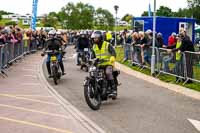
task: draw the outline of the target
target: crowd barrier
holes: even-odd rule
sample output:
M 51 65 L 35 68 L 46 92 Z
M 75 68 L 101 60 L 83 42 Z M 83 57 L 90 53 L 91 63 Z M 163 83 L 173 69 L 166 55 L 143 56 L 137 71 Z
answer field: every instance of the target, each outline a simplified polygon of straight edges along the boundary
M 26 55 L 30 53 L 32 53 L 36 51 L 37 51 L 37 43 L 35 43 L 35 40 L 23 40 L 23 41 L 15 43 L 10 42 L 2 45 L 0 45 L 0 71 L 1 75 L 3 72 L 3 74 L 6 72 L 2 71 L 10 66 L 10 64 L 11 64 L 16 61 L 23 58 Z
M 181 80 L 185 81 L 184 84 L 188 81 L 191 80 L 196 82 L 200 82 L 200 52 L 189 52 L 187 51 L 182 53 L 177 51 L 175 52 L 171 52 L 168 50 L 164 48 L 157 48 L 156 46 L 155 51 L 155 57 L 156 55 L 155 62 L 155 70 L 157 74 L 158 77 L 161 73 L 170 75 L 176 77 L 177 82 Z M 123 46 L 123 50 L 121 50 L 117 52 L 118 56 L 122 58 L 122 56 L 124 60 L 129 60 L 129 62 L 132 65 L 138 66 L 138 69 L 142 71 L 145 68 L 150 69 L 151 67 L 151 63 L 152 47 L 145 48 L 141 48 L 141 46 L 139 45 L 135 45 L 133 46 L 129 44 L 127 44 Z
M 186 83 L 189 79 L 190 80 L 197 82 L 200 82 L 200 52 L 191 52 L 187 51 L 183 54 L 185 54 L 185 64 L 186 80 L 187 78 Z

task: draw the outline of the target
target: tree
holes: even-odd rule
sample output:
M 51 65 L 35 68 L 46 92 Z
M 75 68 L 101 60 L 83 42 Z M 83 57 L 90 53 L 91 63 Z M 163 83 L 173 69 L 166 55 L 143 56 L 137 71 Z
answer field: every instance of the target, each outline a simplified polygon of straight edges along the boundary
M 124 21 L 128 22 L 129 23 L 130 23 L 133 17 L 133 15 L 129 14 L 127 14 L 123 16 L 121 20 Z
M 98 8 L 95 13 L 95 18 L 94 22 L 95 26 L 97 26 L 98 29 L 105 30 L 112 30 L 114 26 L 114 22 L 115 22 L 113 15 L 107 10 L 100 8 Z
M 188 17 L 188 18 L 192 16 L 192 13 L 190 9 L 184 8 L 183 9 L 179 8 L 180 9 L 176 12 L 174 12 L 174 16 L 177 17 Z
M 170 17 L 174 16 L 174 14 L 170 8 L 164 6 L 160 6 L 158 10 L 157 8 L 156 14 L 157 16 L 161 16 Z M 148 11 L 144 11 L 141 16 L 148 16 Z M 151 16 L 153 16 L 153 12 L 151 12 Z
M 56 27 L 57 23 L 58 25 L 58 21 L 57 17 L 55 17 L 50 14 L 50 15 L 47 16 L 47 15 L 43 18 L 42 22 L 45 28 L 46 27 Z
M 58 14 L 59 18 L 62 22 L 68 22 L 65 24 L 67 28 L 74 29 L 91 29 L 93 27 L 94 7 L 88 4 L 84 4 L 80 2 L 75 5 L 74 4 L 70 2 L 64 7 L 61 10 Z
M 148 11 L 144 11 L 141 16 L 148 16 Z
M 170 17 L 174 16 L 174 15 L 171 9 L 167 7 L 163 6 L 159 6 L 161 7 L 157 10 L 156 15 L 159 16 L 163 16 Z
M 200 0 L 187 0 L 188 4 L 189 10 L 191 13 L 191 17 L 192 17 L 196 18 L 198 23 L 200 23 Z
M 188 7 L 191 8 L 196 7 L 200 5 L 200 0 L 187 0 L 188 4 Z
M 5 15 L 14 14 L 12 13 L 1 10 L 0 11 L 0 21 L 2 19 L 2 15 Z

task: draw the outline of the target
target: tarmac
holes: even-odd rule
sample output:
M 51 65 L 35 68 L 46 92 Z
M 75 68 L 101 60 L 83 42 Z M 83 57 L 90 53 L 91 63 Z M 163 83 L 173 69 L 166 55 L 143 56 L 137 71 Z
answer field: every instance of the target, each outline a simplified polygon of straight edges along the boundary
M 0 128 L 2 133 L 65 133 L 96 133 L 105 132 L 83 115 L 77 110 L 69 103 L 66 100 L 65 103 L 58 98 L 49 88 L 52 87 L 48 86 L 41 71 L 41 66 L 44 60 L 45 59 L 40 56 L 40 52 L 29 55 L 13 64 L 13 65 L 6 70 L 8 77 L 0 77 Z

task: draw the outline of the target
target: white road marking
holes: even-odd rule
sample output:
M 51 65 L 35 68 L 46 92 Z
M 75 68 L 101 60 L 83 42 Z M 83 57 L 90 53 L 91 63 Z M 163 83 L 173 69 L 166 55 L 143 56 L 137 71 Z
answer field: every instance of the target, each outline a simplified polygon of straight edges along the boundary
M 37 76 L 33 75 L 24 75 L 24 77 L 28 77 L 37 78 Z
M 38 70 L 32 69 L 22 68 L 23 71 L 29 71 L 36 72 Z
M 200 121 L 195 120 L 191 119 L 188 119 L 189 122 L 199 131 L 200 131 Z
M 40 86 L 40 84 L 38 83 L 23 83 L 20 85 L 29 86 Z

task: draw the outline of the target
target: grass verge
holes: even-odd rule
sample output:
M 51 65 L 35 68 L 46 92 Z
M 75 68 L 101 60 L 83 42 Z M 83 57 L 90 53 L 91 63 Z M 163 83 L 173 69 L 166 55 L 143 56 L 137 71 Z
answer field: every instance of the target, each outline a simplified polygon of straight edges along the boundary
M 200 92 L 200 83 L 196 82 L 191 83 L 183 85 L 183 82 L 178 83 L 177 84 L 175 80 L 177 79 L 173 76 L 165 74 L 161 74 L 158 76 L 158 80 L 159 78 L 160 80 L 165 82 L 174 84 L 189 88 L 190 89 L 195 90 Z M 120 63 L 136 71 L 138 71 L 144 74 L 151 76 L 151 71 L 148 69 L 142 69 L 142 70 L 138 68 L 140 67 L 136 66 L 132 66 L 132 63 L 129 61 L 125 61 L 125 62 L 123 61 L 124 57 L 124 52 L 123 48 L 117 47 L 119 48 L 116 48 L 117 57 L 116 61 Z

